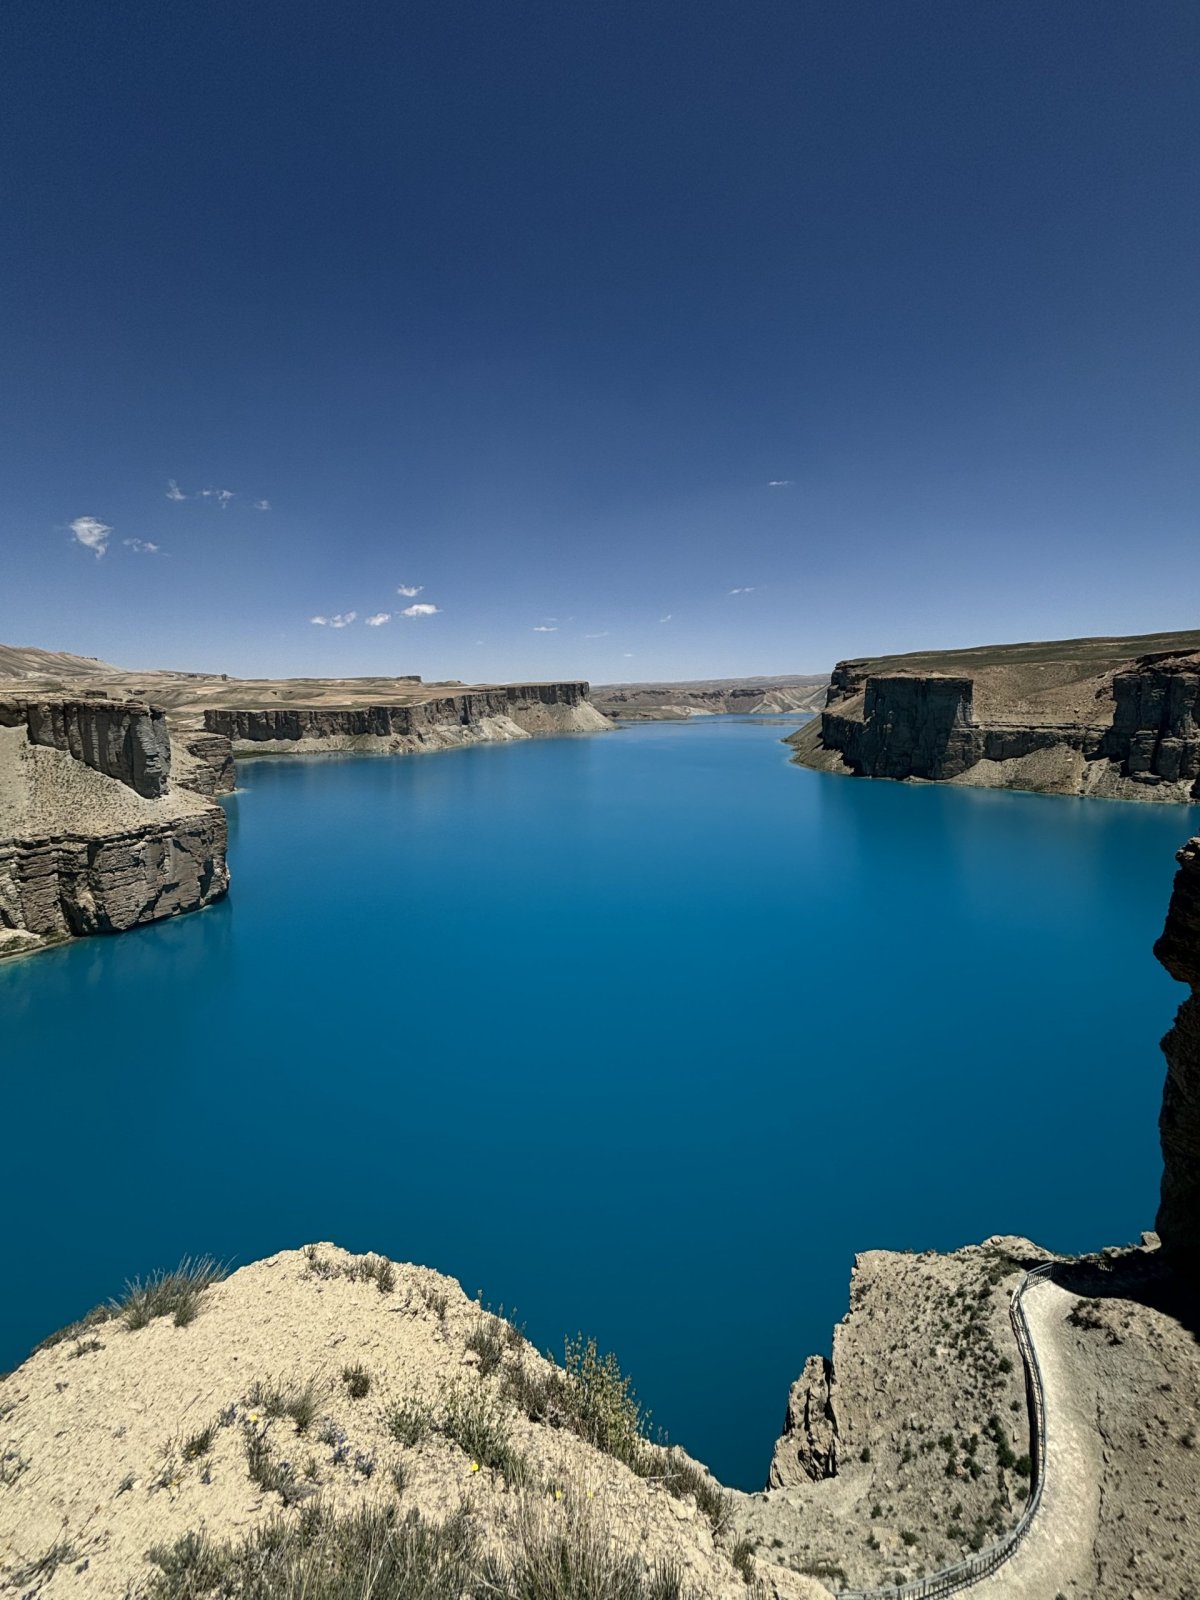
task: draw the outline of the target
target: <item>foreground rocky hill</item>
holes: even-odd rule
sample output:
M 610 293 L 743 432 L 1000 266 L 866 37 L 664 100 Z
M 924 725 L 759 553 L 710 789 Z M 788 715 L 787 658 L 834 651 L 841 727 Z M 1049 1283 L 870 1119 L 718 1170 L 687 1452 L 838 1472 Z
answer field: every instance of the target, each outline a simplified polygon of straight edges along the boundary
M 1086 639 L 847 661 L 835 667 L 821 715 L 790 738 L 800 763 L 831 772 L 1132 799 L 1181 802 L 1200 798 L 1200 631 L 1114 639 Z
M 592 697 L 598 709 L 610 717 L 628 720 L 684 720 L 697 716 L 734 713 L 746 714 L 811 712 L 823 702 L 827 681 L 823 675 L 793 675 L 787 676 L 658 683 L 631 683 L 593 686 Z

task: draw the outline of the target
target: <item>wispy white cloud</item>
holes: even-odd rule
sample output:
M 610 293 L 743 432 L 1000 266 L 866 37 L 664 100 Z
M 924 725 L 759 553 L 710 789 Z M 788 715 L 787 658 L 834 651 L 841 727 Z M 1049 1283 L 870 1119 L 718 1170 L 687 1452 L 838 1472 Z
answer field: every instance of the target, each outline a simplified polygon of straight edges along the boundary
M 335 629 L 340 629 L 350 625 L 356 620 L 358 614 L 354 610 L 343 613 L 336 614 L 329 616 L 317 615 L 310 618 L 310 623 L 320 626 L 328 626 Z
M 253 509 L 262 512 L 269 511 L 271 508 L 269 500 L 264 498 L 253 501 Z
M 623 658 L 628 659 L 632 659 L 635 653 L 626 651 L 628 652 L 623 652 Z
M 369 627 L 379 627 L 387 623 L 391 620 L 391 613 L 381 612 L 372 615 L 365 618 L 365 625 Z
M 673 614 L 665 614 L 659 618 L 660 624 L 667 623 L 673 620 Z
M 729 592 L 730 595 L 735 595 L 746 594 L 754 591 L 755 586 L 742 586 L 733 588 Z
M 559 631 L 557 626 L 553 625 L 537 625 L 533 627 L 532 631 L 540 633 L 551 633 Z
M 767 487 L 783 487 L 794 486 L 794 480 L 770 480 Z
M 123 545 L 129 548 L 136 553 L 145 553 L 150 554 L 159 553 L 161 547 L 156 543 L 135 538 L 129 538 L 122 541 Z
M 166 498 L 171 501 L 179 502 L 188 499 L 187 495 L 182 492 L 177 482 L 173 480 L 168 480 L 168 484 L 166 492 Z
M 397 594 L 406 598 L 415 598 L 418 594 L 422 592 L 424 586 L 414 586 L 402 584 L 397 587 Z
M 236 492 L 223 489 L 206 488 L 200 491 L 200 498 L 213 498 L 222 510 L 226 509 L 231 500 L 236 497 Z
M 598 639 L 610 636 L 607 630 L 602 632 L 588 633 L 583 636 L 586 639 Z
M 85 516 L 73 520 L 69 526 L 73 537 L 84 547 L 94 551 L 98 558 L 103 556 L 113 529 L 95 517 Z
M 403 610 L 402 615 L 409 618 L 424 617 L 440 613 L 440 608 L 433 604 L 427 603 L 420 603 L 409 606 Z
M 310 624 L 321 626 L 326 626 L 329 620 L 326 616 L 320 615 L 310 616 Z

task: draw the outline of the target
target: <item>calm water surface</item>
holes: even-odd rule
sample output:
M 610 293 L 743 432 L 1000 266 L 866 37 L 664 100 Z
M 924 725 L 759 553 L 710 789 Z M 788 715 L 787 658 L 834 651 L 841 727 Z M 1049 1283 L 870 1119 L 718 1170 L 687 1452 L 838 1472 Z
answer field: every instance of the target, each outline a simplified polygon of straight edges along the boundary
M 839 780 L 788 766 L 779 725 L 723 720 L 396 759 L 360 758 L 244 763 L 230 812 L 235 883 L 228 902 L 196 916 L 0 967 L 6 1308 L 0 1315 L 0 1369 L 133 1275 L 202 1250 L 241 1262 L 316 1238 L 434 1265 L 517 1312 L 541 1347 L 581 1328 L 616 1350 L 658 1423 L 735 1485 L 761 1485 L 791 1380 L 845 1310 L 852 1253 L 870 1247 L 947 1247 L 1011 1230 L 1066 1251 L 1129 1239 L 1153 1223 L 1158 1175 L 1156 1120 L 1163 1068 L 1156 1044 L 1182 995 L 1153 961 L 1179 843 L 1200 824 L 1196 810 Z

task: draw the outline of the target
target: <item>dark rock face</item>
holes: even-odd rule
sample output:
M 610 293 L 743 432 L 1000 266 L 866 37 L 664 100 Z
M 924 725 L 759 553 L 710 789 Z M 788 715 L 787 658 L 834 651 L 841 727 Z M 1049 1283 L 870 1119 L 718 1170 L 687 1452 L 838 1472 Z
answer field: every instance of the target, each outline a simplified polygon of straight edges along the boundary
M 1146 784 L 1193 780 L 1193 794 L 1200 798 L 1200 656 L 1151 656 L 1140 659 L 1131 670 L 1116 675 L 1113 680 L 1115 707 L 1112 726 L 1103 742 L 1100 753 L 1121 763 L 1124 774 Z
M 1200 1266 L 1200 838 L 1193 838 L 1178 854 L 1179 865 L 1164 931 L 1154 952 L 1173 978 L 1190 986 L 1191 994 L 1179 1010 L 1172 1029 L 1161 1042 L 1168 1068 L 1159 1122 L 1164 1164 L 1157 1228 L 1165 1252 L 1194 1273 Z
M 854 723 L 827 712 L 823 717 L 845 724 L 843 756 L 857 773 L 876 777 L 944 779 L 954 777 L 979 761 L 982 750 L 982 734 L 973 716 L 973 684 L 969 678 L 899 675 L 867 678 L 862 720 Z
M 127 785 L 145 798 L 159 798 L 166 793 L 170 779 L 170 743 L 165 716 L 137 701 L 114 702 L 85 698 L 66 700 L 8 700 L 0 703 L 0 725 L 14 726 L 24 721 L 30 742 L 67 752 L 76 760 Z

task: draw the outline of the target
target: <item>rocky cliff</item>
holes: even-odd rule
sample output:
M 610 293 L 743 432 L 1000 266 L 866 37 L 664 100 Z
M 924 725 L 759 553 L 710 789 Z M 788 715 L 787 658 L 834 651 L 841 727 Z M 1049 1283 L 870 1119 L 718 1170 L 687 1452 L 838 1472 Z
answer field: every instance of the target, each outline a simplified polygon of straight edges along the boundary
M 117 931 L 207 905 L 226 891 L 226 818 L 218 805 L 171 782 L 169 741 L 163 716 L 136 702 L 22 701 L 10 696 L 0 703 L 0 955 L 22 953 L 75 936 Z
M 589 702 L 586 682 L 565 682 L 472 688 L 397 703 L 280 705 L 254 708 L 212 707 L 204 712 L 205 730 L 228 739 L 235 755 L 342 750 L 419 750 L 473 742 L 518 739 L 541 733 L 597 731 L 612 726 Z
M 1200 636 L 1181 635 L 1191 650 L 1153 652 L 1122 659 L 1121 651 L 1145 640 L 1077 641 L 887 660 L 842 662 L 834 669 L 821 716 L 791 737 L 797 762 L 825 770 L 861 776 L 927 780 L 1131 799 L 1185 802 L 1200 796 Z
M 1188 1270 L 1194 1282 L 1200 1263 L 1200 838 L 1192 838 L 1178 854 L 1179 864 L 1165 928 L 1154 951 L 1173 978 L 1190 986 L 1191 994 L 1179 1009 L 1174 1025 L 1161 1043 L 1168 1065 L 1160 1122 L 1164 1167 L 1157 1227 L 1165 1251 Z

